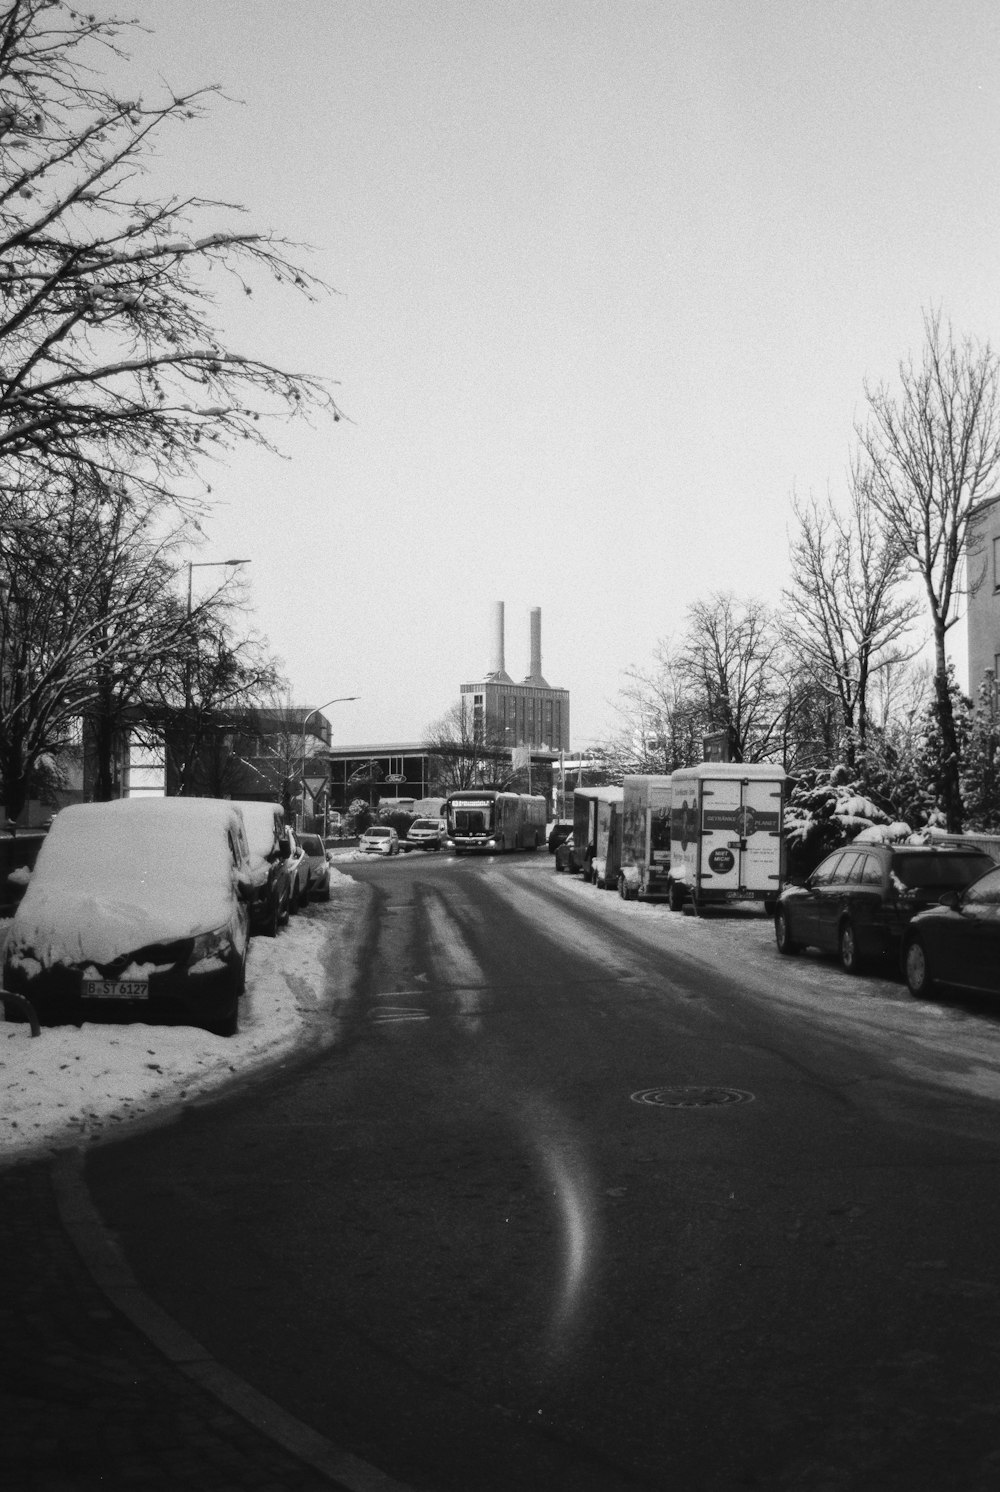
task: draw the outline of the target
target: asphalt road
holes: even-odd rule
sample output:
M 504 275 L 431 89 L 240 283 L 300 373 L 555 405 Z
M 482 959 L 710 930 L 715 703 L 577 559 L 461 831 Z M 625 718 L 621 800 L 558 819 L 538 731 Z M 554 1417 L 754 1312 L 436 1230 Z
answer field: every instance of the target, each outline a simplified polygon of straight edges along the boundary
M 989 1009 L 918 1007 L 891 977 L 854 980 L 816 957 L 782 961 L 760 913 L 690 919 L 556 877 L 548 854 L 481 861 L 432 854 L 348 867 L 371 891 L 367 955 L 335 1049 L 239 1097 L 189 1110 L 178 1125 L 90 1154 L 87 1175 L 99 1208 L 145 1288 L 220 1360 L 331 1440 L 411 1486 L 441 1492 L 614 1492 L 626 1488 L 991 1491 L 1000 1483 L 1000 1191 L 1000 1023 Z

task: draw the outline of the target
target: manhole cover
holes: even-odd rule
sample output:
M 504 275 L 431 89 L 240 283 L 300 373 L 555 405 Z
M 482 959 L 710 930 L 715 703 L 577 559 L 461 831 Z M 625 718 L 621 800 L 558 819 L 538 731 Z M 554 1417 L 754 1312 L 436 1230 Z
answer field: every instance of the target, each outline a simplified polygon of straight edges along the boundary
M 691 1087 L 661 1087 L 641 1090 L 630 1095 L 633 1102 L 673 1108 L 696 1108 L 737 1104 L 753 1101 L 754 1095 L 748 1091 L 727 1087 Z

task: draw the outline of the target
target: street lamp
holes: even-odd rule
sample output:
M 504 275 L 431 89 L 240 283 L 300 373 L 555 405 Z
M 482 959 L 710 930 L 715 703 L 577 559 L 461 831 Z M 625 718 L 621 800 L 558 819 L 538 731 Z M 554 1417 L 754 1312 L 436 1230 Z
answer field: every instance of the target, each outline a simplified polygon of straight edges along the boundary
M 324 704 L 309 711 L 303 719 L 301 737 L 301 809 L 299 823 L 300 833 L 302 830 L 305 816 L 306 780 L 306 727 L 310 719 L 335 703 L 353 701 L 359 698 L 358 696 L 340 696 L 328 701 Z
M 184 780 L 181 791 L 188 785 L 186 781 L 191 764 L 190 757 L 193 744 L 193 732 L 191 732 L 191 655 L 188 647 L 185 664 L 184 677 L 184 727 L 185 735 L 188 739 L 185 748 Z M 250 559 L 231 559 L 222 561 L 187 562 L 188 575 L 186 619 L 191 620 L 193 609 L 192 598 L 193 568 L 235 568 L 253 563 Z
M 211 562 L 188 562 L 187 614 L 189 618 L 192 614 L 192 589 L 193 569 L 205 567 L 219 568 L 223 567 L 230 568 L 244 566 L 252 563 L 251 559 L 230 559 L 230 560 Z

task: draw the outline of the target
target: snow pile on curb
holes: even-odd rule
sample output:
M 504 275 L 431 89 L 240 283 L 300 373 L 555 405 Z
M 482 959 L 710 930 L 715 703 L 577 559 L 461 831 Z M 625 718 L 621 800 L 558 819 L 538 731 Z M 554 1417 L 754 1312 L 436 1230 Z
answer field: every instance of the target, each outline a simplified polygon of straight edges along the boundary
M 241 1002 L 239 1035 L 224 1039 L 193 1027 L 137 1024 L 95 1024 L 43 1027 L 41 1037 L 32 1038 L 28 1024 L 0 1022 L 0 1164 L 47 1154 L 63 1147 L 92 1142 L 231 1081 L 236 1074 L 272 1064 L 304 1042 L 331 1039 L 336 1030 L 336 1005 L 349 994 L 352 939 L 365 889 L 335 871 L 331 874 L 332 902 L 314 905 L 273 939 L 255 937 L 251 942 L 246 995 Z M 7 926 L 0 923 L 0 947 Z

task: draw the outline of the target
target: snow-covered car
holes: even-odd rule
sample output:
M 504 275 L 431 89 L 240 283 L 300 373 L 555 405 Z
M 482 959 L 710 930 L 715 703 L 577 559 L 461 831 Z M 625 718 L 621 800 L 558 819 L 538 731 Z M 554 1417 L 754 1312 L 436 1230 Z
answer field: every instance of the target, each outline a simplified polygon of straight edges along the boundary
M 299 836 L 299 843 L 305 858 L 307 873 L 305 895 L 309 898 L 330 901 L 330 870 L 325 847 L 323 840 L 320 835 L 307 833 Z
M 372 826 L 361 835 L 359 842 L 359 850 L 363 853 L 370 853 L 386 855 L 399 854 L 399 843 L 397 831 L 393 827 L 383 826 Z
M 295 831 L 290 828 L 286 831 L 289 845 L 289 852 L 286 862 L 286 870 L 289 880 L 289 913 L 297 913 L 307 898 L 307 891 L 309 872 L 306 857 L 300 841 Z
M 403 843 L 406 849 L 422 849 L 440 851 L 446 839 L 446 820 L 442 818 L 425 818 L 418 818 L 410 825 Z
M 43 1022 L 77 1022 L 112 1012 L 200 1025 L 220 1035 L 235 1035 L 246 970 L 250 897 L 253 893 L 249 848 L 242 815 L 232 803 L 208 799 L 162 798 L 75 805 L 61 810 L 49 831 L 7 936 L 3 969 L 4 988 L 28 999 Z
M 273 802 L 245 800 L 234 804 L 242 812 L 250 854 L 250 871 L 253 889 L 250 901 L 250 933 L 263 932 L 272 937 L 277 936 L 278 928 L 288 922 L 292 887 L 288 866 L 291 847 L 281 805 Z

